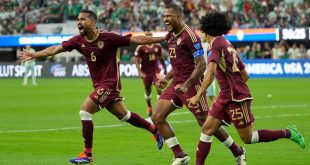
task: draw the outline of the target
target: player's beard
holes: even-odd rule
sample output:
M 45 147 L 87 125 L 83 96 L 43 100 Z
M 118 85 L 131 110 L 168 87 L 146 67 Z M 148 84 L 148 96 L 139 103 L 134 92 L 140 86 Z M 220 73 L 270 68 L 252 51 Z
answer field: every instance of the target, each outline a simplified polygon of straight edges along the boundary
M 86 29 L 84 28 L 82 29 L 80 29 L 79 32 L 81 36 L 85 36 L 87 33 Z

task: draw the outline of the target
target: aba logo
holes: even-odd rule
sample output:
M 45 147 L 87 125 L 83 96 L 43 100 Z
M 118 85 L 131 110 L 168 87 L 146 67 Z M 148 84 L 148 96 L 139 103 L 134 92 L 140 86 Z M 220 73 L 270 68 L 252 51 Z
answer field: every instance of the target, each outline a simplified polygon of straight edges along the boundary
M 197 42 L 197 43 L 194 44 L 195 49 L 199 50 L 201 48 L 201 44 Z
M 212 51 L 210 50 L 207 55 L 209 58 L 212 54 Z
M 51 66 L 50 70 L 51 74 L 55 77 L 65 77 L 66 75 L 66 67 L 61 65 L 62 64 L 55 64 Z

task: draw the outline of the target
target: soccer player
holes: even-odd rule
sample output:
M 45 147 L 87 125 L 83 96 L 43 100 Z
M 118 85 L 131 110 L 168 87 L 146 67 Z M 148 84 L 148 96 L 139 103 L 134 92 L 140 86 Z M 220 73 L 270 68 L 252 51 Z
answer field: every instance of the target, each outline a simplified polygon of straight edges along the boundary
M 36 81 L 35 68 L 36 63 L 35 60 L 30 60 L 28 61 L 27 61 L 23 63 L 25 71 L 24 74 L 23 84 L 21 85 L 27 85 L 29 76 L 30 73 L 31 75 L 32 81 L 32 85 L 36 86 L 37 85 Z M 35 51 L 30 45 L 26 45 L 25 51 L 31 52 L 35 52 Z
M 182 10 L 176 4 L 170 4 L 165 7 L 163 15 L 163 19 L 167 27 L 169 32 L 167 35 L 166 39 L 168 43 L 170 62 L 171 60 L 172 70 L 167 74 L 165 78 L 158 80 L 157 85 L 161 88 L 166 87 L 169 80 L 173 77 L 172 83 L 168 86 L 160 97 L 156 104 L 156 106 L 151 118 L 168 146 L 172 151 L 174 155 L 173 165 L 184 165 L 189 163 L 190 157 L 182 150 L 173 130 L 166 120 L 167 116 L 178 108 L 181 108 L 184 103 L 195 117 L 199 125 L 202 126 L 206 118 L 208 110 L 208 106 L 205 97 L 201 97 L 199 105 L 195 106 L 188 104 L 187 99 L 188 99 L 195 95 L 201 84 L 203 73 L 206 69 L 206 65 L 203 57 L 204 53 L 199 37 L 194 32 L 191 28 L 182 21 Z M 246 155 L 245 154 L 244 150 L 236 144 L 230 136 L 220 127 L 217 132 L 217 136 L 232 152 L 236 158 Z
M 136 48 L 135 53 L 135 55 L 136 61 L 135 61 L 138 72 L 143 81 L 145 89 L 145 97 L 147 104 L 148 108 L 147 109 L 147 115 L 149 116 L 153 115 L 152 114 L 151 95 L 152 85 L 156 83 L 159 79 L 161 77 L 159 65 L 158 67 L 158 62 L 159 60 L 164 70 L 164 74 L 166 74 L 167 73 L 164 59 L 162 55 L 162 47 L 158 44 L 150 44 L 148 45 L 140 45 Z M 162 92 L 162 89 L 161 89 L 156 86 L 157 93 L 157 97 L 158 99 Z M 152 32 L 147 32 L 146 35 L 148 36 L 152 36 Z
M 223 35 L 226 35 L 232 27 L 232 19 L 225 13 L 217 11 L 213 11 L 207 13 L 201 20 L 201 29 L 207 38 L 210 46 L 208 52 L 208 71 L 203 81 L 201 88 L 195 96 L 188 100 L 189 104 L 196 105 L 204 97 L 204 92 L 216 76 L 221 90 L 217 99 L 201 130 L 201 134 L 196 153 L 196 165 L 203 165 L 211 147 L 212 141 L 212 137 L 220 127 L 222 120 L 233 123 L 242 141 L 247 144 L 252 144 L 262 142 L 269 142 L 284 138 L 288 138 L 299 145 L 301 148 L 305 148 L 305 144 L 303 136 L 298 132 L 295 126 L 288 126 L 287 129 L 277 130 L 261 130 L 253 131 L 254 117 L 250 110 L 252 98 L 250 91 L 246 83 L 249 77 L 244 65 L 238 56 L 237 52 L 229 41 L 225 39 Z
M 123 36 L 119 34 L 101 30 L 96 27 L 97 16 L 93 11 L 87 10 L 80 11 L 77 21 L 77 25 L 79 32 L 79 34 L 57 46 L 52 46 L 40 51 L 34 53 L 25 51 L 21 53 L 21 59 L 24 61 L 31 60 L 36 58 L 55 55 L 58 53 L 75 49 L 81 53 L 85 57 L 90 73 L 94 89 L 86 98 L 83 103 L 80 110 L 80 114 L 82 126 L 82 133 L 84 140 L 84 151 L 78 156 L 70 160 L 70 162 L 77 164 L 91 163 L 93 159 L 92 155 L 93 141 L 93 127 L 92 115 L 104 108 L 117 117 L 120 121 L 127 122 L 136 127 L 142 128 L 152 133 L 156 140 L 158 149 L 162 149 L 163 141 L 155 126 L 151 124 L 136 113 L 128 111 L 123 102 L 123 99 L 120 94 L 121 86 L 119 71 L 119 47 L 131 44 L 149 44 L 164 41 L 166 37 L 134 36 L 130 35 Z

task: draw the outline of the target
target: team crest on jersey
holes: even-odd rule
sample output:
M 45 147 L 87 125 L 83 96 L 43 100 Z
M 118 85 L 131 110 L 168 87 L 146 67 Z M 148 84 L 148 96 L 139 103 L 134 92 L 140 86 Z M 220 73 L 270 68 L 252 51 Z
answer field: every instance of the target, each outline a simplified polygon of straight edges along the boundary
M 177 43 L 178 46 L 181 42 L 182 41 L 181 38 L 178 38 Z
M 103 41 L 99 41 L 98 44 L 98 46 L 101 50 L 104 46 L 104 42 Z
M 209 58 L 212 54 L 212 51 L 210 50 L 207 55 Z
M 199 50 L 201 47 L 200 42 L 199 44 L 198 42 L 194 44 L 195 49 Z
M 158 48 L 155 48 L 155 52 L 157 53 L 158 52 Z

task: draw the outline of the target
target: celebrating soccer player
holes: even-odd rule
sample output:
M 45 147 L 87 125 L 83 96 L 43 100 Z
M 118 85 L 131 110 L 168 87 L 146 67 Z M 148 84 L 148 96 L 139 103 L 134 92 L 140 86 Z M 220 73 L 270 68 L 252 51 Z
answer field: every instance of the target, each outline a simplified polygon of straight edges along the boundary
M 25 51 L 21 53 L 21 59 L 24 61 L 30 60 L 36 58 L 55 55 L 58 53 L 75 49 L 81 53 L 85 57 L 91 76 L 94 89 L 84 101 L 80 110 L 80 114 L 82 125 L 82 132 L 84 139 L 85 147 L 83 152 L 77 157 L 70 160 L 70 162 L 77 164 L 92 163 L 93 132 L 94 126 L 93 127 L 92 115 L 99 111 L 100 109 L 105 108 L 121 121 L 127 122 L 134 126 L 145 129 L 153 134 L 157 142 L 158 149 L 161 149 L 163 141 L 155 126 L 151 124 L 137 114 L 133 112 L 128 111 L 123 102 L 123 99 L 120 94 L 121 86 L 119 71 L 119 63 L 118 59 L 119 53 L 119 47 L 131 44 L 150 44 L 160 42 L 165 40 L 165 37 L 135 36 L 130 35 L 123 36 L 119 34 L 105 31 L 98 29 L 96 26 L 97 17 L 95 13 L 89 10 L 84 10 L 79 13 L 77 26 L 80 34 L 75 36 L 67 41 L 63 41 L 61 45 L 52 46 L 40 51 L 34 53 Z
M 152 85 L 156 83 L 159 79 L 161 77 L 159 65 L 158 67 L 158 62 L 159 60 L 164 70 L 164 74 L 166 74 L 167 73 L 164 59 L 162 55 L 162 47 L 158 44 L 150 44 L 148 45 L 140 45 L 136 48 L 135 53 L 136 61 L 136 66 L 138 70 L 140 76 L 143 80 L 143 81 L 145 88 L 145 100 L 146 98 L 148 108 L 147 109 L 147 115 L 149 116 L 153 115 L 152 114 L 151 95 Z M 156 86 L 156 88 L 158 96 L 157 98 L 161 95 L 162 91 L 162 89 L 161 89 Z M 148 36 L 152 36 L 152 32 L 147 32 L 146 35 Z
M 213 106 L 211 111 L 202 127 L 200 139 L 196 153 L 196 165 L 204 165 L 205 160 L 210 150 L 212 142 L 212 135 L 215 135 L 223 120 L 233 123 L 241 139 L 247 144 L 252 144 L 262 142 L 269 142 L 283 138 L 287 138 L 298 144 L 301 148 L 305 148 L 305 144 L 303 136 L 298 132 L 295 126 L 288 126 L 287 129 L 277 130 L 261 130 L 253 131 L 254 117 L 250 110 L 252 98 L 250 91 L 246 83 L 249 77 L 244 65 L 233 46 L 223 35 L 226 35 L 232 27 L 232 19 L 225 13 L 217 11 L 213 11 L 207 13 L 201 20 L 201 29 L 209 43 L 209 48 L 207 52 L 208 58 L 208 71 L 203 81 L 201 88 L 195 96 L 188 100 L 191 105 L 199 104 L 200 100 L 204 97 L 204 93 L 216 76 L 221 90 L 217 99 Z
M 191 28 L 182 21 L 182 11 L 177 5 L 172 4 L 165 7 L 163 15 L 163 19 L 167 27 L 169 32 L 166 38 L 168 45 L 170 62 L 171 60 L 172 70 L 167 74 L 165 78 L 161 79 L 156 84 L 162 88 L 166 87 L 169 80 L 173 77 L 173 81 L 166 89 L 160 97 L 157 103 L 152 116 L 152 120 L 163 137 L 167 145 L 172 151 L 174 155 L 173 165 L 186 165 L 190 160 L 189 156 L 182 150 L 173 130 L 166 120 L 167 116 L 178 108 L 181 108 L 184 103 L 195 117 L 199 125 L 202 126 L 206 118 L 209 109 L 204 95 L 199 101 L 199 105 L 195 106 L 188 104 L 187 100 L 196 94 L 201 84 L 203 73 L 207 67 L 203 57 L 204 52 L 199 38 Z M 216 133 L 216 137 L 226 146 L 231 150 L 237 161 L 242 160 L 238 157 L 245 157 L 245 151 L 235 143 L 231 137 L 226 133 L 224 129 L 220 127 Z

